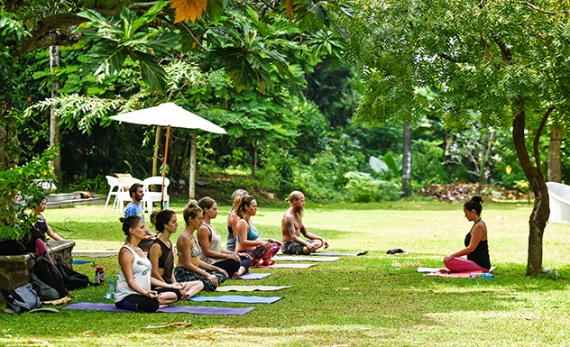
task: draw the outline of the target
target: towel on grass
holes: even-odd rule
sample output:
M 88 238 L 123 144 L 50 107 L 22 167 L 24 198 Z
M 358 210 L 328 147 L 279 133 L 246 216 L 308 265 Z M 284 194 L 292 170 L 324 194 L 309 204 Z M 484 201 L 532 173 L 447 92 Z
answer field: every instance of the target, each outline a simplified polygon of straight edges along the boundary
M 436 276 L 440 277 L 461 278 L 468 278 L 472 274 L 479 274 L 484 272 L 482 271 L 475 271 L 463 272 L 443 273 L 439 271 L 442 269 L 438 269 L 435 271 L 424 274 L 424 276 Z M 497 268 L 495 267 L 490 267 L 492 268 L 488 271 L 491 272 Z
M 240 279 L 247 280 L 262 279 L 266 277 L 271 275 L 271 273 L 247 273 L 237 278 Z
M 233 292 L 231 291 L 239 292 L 243 292 L 264 291 L 276 291 L 292 287 L 290 286 L 252 286 L 230 285 L 224 285 L 216 288 L 217 293 L 218 292 Z
M 272 260 L 277 261 L 302 261 L 323 262 L 331 262 L 336 261 L 340 259 L 340 257 L 324 257 L 326 256 L 319 257 L 315 257 L 300 255 L 277 255 L 272 258 Z
M 155 312 L 168 313 L 184 313 L 210 315 L 243 315 L 254 309 L 254 307 L 238 308 L 208 307 L 202 306 L 167 306 L 169 307 L 160 308 Z M 66 306 L 64 309 L 85 310 L 107 311 L 112 312 L 135 312 L 133 311 L 125 310 L 117 308 L 115 304 L 83 302 Z
M 235 303 L 258 304 L 271 304 L 283 298 L 281 297 L 272 297 L 254 296 L 232 295 L 223 295 L 221 296 L 194 296 L 189 300 L 196 302 L 218 302 Z

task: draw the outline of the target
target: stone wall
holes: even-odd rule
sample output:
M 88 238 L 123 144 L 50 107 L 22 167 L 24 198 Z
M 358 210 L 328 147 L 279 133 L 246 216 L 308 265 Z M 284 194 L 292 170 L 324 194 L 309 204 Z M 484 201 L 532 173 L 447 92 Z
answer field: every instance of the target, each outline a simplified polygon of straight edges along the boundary
M 29 279 L 32 268 L 35 263 L 35 255 L 28 253 L 30 254 L 20 255 L 0 256 L 0 288 L 8 290 L 16 288 L 29 282 Z M 70 240 L 58 241 L 49 240 L 47 243 L 47 247 L 54 262 L 63 262 L 71 267 L 72 261 L 72 250 L 75 245 L 75 242 Z

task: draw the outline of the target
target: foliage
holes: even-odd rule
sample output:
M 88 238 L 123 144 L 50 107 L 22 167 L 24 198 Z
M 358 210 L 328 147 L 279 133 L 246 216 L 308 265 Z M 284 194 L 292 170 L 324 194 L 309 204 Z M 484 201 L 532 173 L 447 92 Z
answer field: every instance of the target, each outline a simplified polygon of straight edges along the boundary
M 443 141 L 439 140 L 433 140 L 415 139 L 412 144 L 412 166 L 417 169 L 412 170 L 413 179 L 416 185 L 421 186 L 433 183 L 444 183 L 448 182 L 448 176 L 445 170 L 444 162 L 445 160 L 443 148 L 441 146 Z
M 41 183 L 46 183 L 53 182 L 54 177 L 49 162 L 53 157 L 54 150 L 52 148 L 24 165 L 15 167 L 9 170 L 0 172 L 0 202 L 0 238 L 19 239 L 27 234 L 30 230 L 25 227 L 29 222 L 29 210 L 39 204 L 44 194 L 44 189 Z
M 348 181 L 345 186 L 347 198 L 351 201 L 358 202 L 397 201 L 401 196 L 401 189 L 400 185 L 392 181 L 374 179 L 370 174 L 358 172 L 349 172 L 344 175 Z

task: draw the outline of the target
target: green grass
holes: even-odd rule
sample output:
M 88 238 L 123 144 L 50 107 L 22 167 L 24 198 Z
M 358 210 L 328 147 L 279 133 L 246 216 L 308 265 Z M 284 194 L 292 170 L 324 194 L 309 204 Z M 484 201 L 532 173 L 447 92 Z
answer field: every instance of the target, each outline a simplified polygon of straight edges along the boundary
M 283 299 L 271 305 L 256 305 L 256 309 L 243 316 L 204 316 L 198 315 L 115 313 L 60 310 L 60 314 L 31 314 L 11 315 L 0 313 L 0 345 L 105 346 L 155 345 L 194 346 L 527 346 L 567 346 L 570 306 L 568 252 L 570 248 L 570 225 L 547 225 L 544 241 L 544 266 L 554 268 L 560 276 L 542 275 L 532 278 L 525 276 L 529 215 L 532 208 L 525 204 L 504 203 L 486 204 L 482 215 L 488 226 L 492 262 L 498 266 L 493 281 L 425 277 L 415 272 L 418 266 L 439 267 L 444 256 L 460 248 L 465 234 L 471 225 L 463 216 L 461 205 L 422 201 L 368 204 L 307 205 L 305 222 L 310 230 L 327 238 L 333 249 L 351 252 L 369 250 L 366 256 L 345 258 L 331 263 L 321 263 L 309 269 L 273 269 L 270 276 L 262 280 L 238 284 L 291 285 L 290 289 L 278 292 L 242 294 L 247 295 L 283 295 Z M 60 235 L 77 240 L 76 250 L 95 249 L 118 250 L 123 239 L 117 214 L 100 206 L 48 210 L 45 214 L 52 225 L 67 228 L 74 233 L 59 231 Z M 286 206 L 278 209 L 261 206 L 255 222 L 263 236 L 277 238 L 280 234 L 280 220 Z M 96 265 L 104 265 L 108 279 L 119 273 L 116 257 L 92 259 L 95 263 L 73 266 L 77 270 L 87 274 L 93 279 Z M 93 287 L 73 292 L 74 302 L 89 301 L 101 302 L 106 288 Z M 214 223 L 223 232 L 229 206 L 221 206 L 219 218 Z M 184 322 L 192 322 L 191 327 L 150 329 L 144 327 Z M 408 255 L 390 256 L 385 253 L 390 248 L 403 248 Z M 199 305 L 242 307 L 248 305 L 200 303 Z M 181 212 L 183 204 L 176 204 L 173 209 Z

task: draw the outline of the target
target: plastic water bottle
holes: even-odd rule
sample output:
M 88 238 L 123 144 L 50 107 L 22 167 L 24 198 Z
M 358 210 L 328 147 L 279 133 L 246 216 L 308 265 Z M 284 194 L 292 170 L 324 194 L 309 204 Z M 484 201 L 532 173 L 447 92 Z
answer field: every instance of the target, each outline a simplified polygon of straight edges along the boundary
M 469 276 L 470 279 L 474 279 L 477 278 L 482 277 L 483 273 L 471 273 Z
M 495 277 L 492 273 L 486 272 L 488 273 L 484 273 L 480 276 L 484 279 L 487 280 L 493 279 Z
M 113 299 L 115 294 L 115 283 L 113 279 L 109 280 L 109 286 L 106 293 L 104 297 L 106 299 Z

